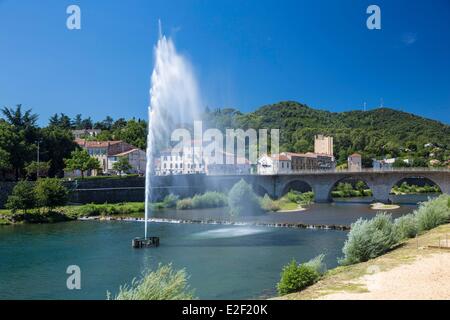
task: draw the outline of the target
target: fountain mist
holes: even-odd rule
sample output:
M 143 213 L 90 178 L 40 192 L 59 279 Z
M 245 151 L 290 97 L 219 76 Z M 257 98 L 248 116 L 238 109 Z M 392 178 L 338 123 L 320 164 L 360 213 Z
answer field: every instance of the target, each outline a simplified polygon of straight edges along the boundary
M 174 43 L 170 38 L 166 38 L 162 33 L 160 23 L 159 28 L 159 38 L 157 44 L 154 49 L 154 67 L 151 78 L 150 100 L 147 145 L 146 183 L 145 184 L 145 238 L 147 238 L 147 222 L 150 214 L 151 192 L 151 178 L 154 168 L 153 155 L 157 152 L 159 148 L 168 146 L 171 131 L 175 128 L 176 125 L 193 123 L 194 120 L 198 119 L 199 114 L 200 100 L 197 83 L 191 66 L 185 58 L 177 52 Z

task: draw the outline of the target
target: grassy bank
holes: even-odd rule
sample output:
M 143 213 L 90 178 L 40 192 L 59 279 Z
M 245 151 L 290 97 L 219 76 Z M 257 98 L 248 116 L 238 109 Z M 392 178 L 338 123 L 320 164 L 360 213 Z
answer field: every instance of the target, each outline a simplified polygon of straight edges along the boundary
M 279 299 L 293 299 L 298 300 L 326 298 L 327 295 L 343 292 L 356 294 L 360 293 L 364 293 L 369 291 L 363 280 L 365 276 L 380 272 L 392 270 L 394 268 L 408 265 L 421 258 L 427 257 L 436 254 L 442 254 L 444 250 L 426 248 L 430 245 L 437 245 L 439 240 L 443 239 L 450 234 L 450 224 L 446 224 L 440 226 L 421 235 L 416 238 L 407 240 L 395 249 L 377 258 L 364 262 L 352 265 L 338 267 L 327 272 L 320 281 L 302 291 L 279 297 Z M 414 279 L 411 279 L 411 286 L 414 286 Z

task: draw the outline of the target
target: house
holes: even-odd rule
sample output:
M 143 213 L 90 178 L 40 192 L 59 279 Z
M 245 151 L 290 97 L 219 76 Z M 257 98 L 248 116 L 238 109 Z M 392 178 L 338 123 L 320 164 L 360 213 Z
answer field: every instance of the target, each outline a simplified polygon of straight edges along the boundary
M 395 164 L 396 158 L 390 158 L 388 159 L 384 159 L 380 160 L 374 159 L 372 161 L 372 165 L 374 170 L 389 170 L 393 168 L 393 166 L 394 162 Z
M 348 157 L 348 167 L 349 171 L 361 171 L 362 169 L 362 158 L 360 154 L 356 153 L 354 153 Z
M 143 150 L 136 148 L 117 154 L 108 156 L 107 165 L 107 172 L 115 172 L 114 168 L 114 164 L 121 158 L 125 157 L 128 161 L 131 166 L 131 169 L 129 173 L 144 175 L 146 170 L 146 154 Z
M 73 130 L 71 131 L 75 139 L 81 139 L 89 137 L 95 137 L 102 132 L 101 131 L 100 129 L 76 129 L 78 130 Z
M 145 174 L 146 162 L 146 156 L 145 152 L 128 143 L 120 140 L 116 141 L 91 141 L 84 139 L 76 139 L 75 141 L 79 146 L 87 151 L 89 155 L 99 160 L 101 169 L 104 174 L 116 174 L 115 170 L 113 170 L 113 164 L 121 157 L 127 157 L 132 168 L 131 173 Z M 97 172 L 92 172 L 91 175 L 97 175 Z
M 258 159 L 257 168 L 257 172 L 262 175 L 269 174 L 286 174 L 298 171 L 321 170 L 331 170 L 335 168 L 335 164 L 334 157 L 329 155 L 312 153 L 301 153 L 283 152 L 283 153 L 272 155 L 273 156 L 264 155 Z
M 216 153 L 214 156 L 203 154 L 203 147 L 193 144 L 183 148 L 179 152 L 168 149 L 161 152 L 155 163 L 155 174 L 160 175 L 198 174 L 218 175 L 235 174 L 247 174 L 251 173 L 252 167 L 249 161 L 244 158 L 237 158 L 233 155 L 222 152 L 220 154 L 221 161 L 216 161 Z
M 259 158 L 257 164 L 257 173 L 260 175 L 269 175 L 286 173 L 290 173 L 292 169 L 291 166 L 291 159 L 285 154 L 277 154 L 272 156 L 264 155 Z

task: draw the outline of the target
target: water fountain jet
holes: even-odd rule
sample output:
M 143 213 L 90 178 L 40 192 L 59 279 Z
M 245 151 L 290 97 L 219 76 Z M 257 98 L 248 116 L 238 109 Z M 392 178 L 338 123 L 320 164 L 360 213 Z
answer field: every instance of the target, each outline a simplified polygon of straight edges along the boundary
M 160 20 L 159 22 L 159 38 L 157 44 L 154 49 L 154 67 L 151 78 L 150 101 L 150 105 L 148 108 L 148 130 L 146 155 L 147 159 L 146 167 L 145 200 L 144 238 L 141 239 L 137 238 L 133 240 L 133 247 L 135 242 L 141 247 L 139 243 L 149 244 L 153 244 L 148 235 L 148 220 L 151 214 L 152 186 L 151 179 L 154 168 L 154 155 L 162 146 L 169 147 L 169 139 L 171 131 L 178 125 L 191 123 L 198 118 L 199 114 L 200 101 L 197 83 L 191 66 L 184 56 L 178 53 L 172 40 L 163 34 Z

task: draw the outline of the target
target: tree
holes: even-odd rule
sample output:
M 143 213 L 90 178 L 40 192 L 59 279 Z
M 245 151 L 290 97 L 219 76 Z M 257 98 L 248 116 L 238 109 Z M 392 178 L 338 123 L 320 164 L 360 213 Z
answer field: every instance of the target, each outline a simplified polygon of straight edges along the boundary
M 126 126 L 114 132 L 114 138 L 118 139 L 123 140 L 128 143 L 141 149 L 145 149 L 146 145 L 147 131 L 147 125 L 145 121 L 137 121 L 133 119 L 127 122 Z
M 82 178 L 84 178 L 84 173 L 89 170 L 100 170 L 100 164 L 98 160 L 90 156 L 86 150 L 82 149 L 77 149 L 71 153 L 71 158 L 65 160 L 66 170 L 72 171 L 79 170 L 81 173 Z
M 228 204 L 230 209 L 230 213 L 232 216 L 249 215 L 253 215 L 256 213 L 261 213 L 262 211 L 258 198 L 248 183 L 242 179 L 234 185 L 230 191 L 228 197 Z
M 0 147 L 9 153 L 12 167 L 15 172 L 16 180 L 22 175 L 25 163 L 30 162 L 35 157 L 36 146 L 35 144 L 39 137 L 39 129 L 36 124 L 38 117 L 37 115 L 32 113 L 31 108 L 23 113 L 21 105 L 17 105 L 15 109 L 6 107 L 1 110 L 5 118 L 0 125 Z
M 48 175 L 51 177 L 62 177 L 64 174 L 64 159 L 70 157 L 71 152 L 75 150 L 77 146 L 73 139 L 72 133 L 68 130 L 57 127 L 48 127 L 41 130 L 41 134 L 42 140 L 40 145 L 41 147 L 41 159 L 44 161 L 50 161 L 50 166 L 48 170 Z
M 367 187 L 365 182 L 361 180 L 358 180 L 355 185 L 356 190 L 358 190 L 361 194 L 361 196 L 364 196 L 364 191 L 365 191 Z
M 14 126 L 19 128 L 34 127 L 36 124 L 38 117 L 37 115 L 32 113 L 32 109 L 28 109 L 23 114 L 22 109 L 22 105 L 18 104 L 15 109 L 11 108 L 5 107 L 1 110 L 7 122 Z
M 35 186 L 36 203 L 41 207 L 47 208 L 51 210 L 59 206 L 62 206 L 66 204 L 68 199 L 68 191 L 66 187 L 62 183 L 60 179 L 54 178 L 45 178 L 41 179 L 38 179 Z
M 12 167 L 10 160 L 10 153 L 0 147 L 0 171 L 2 174 L 3 180 L 5 177 L 5 171 L 11 169 Z
M 114 171 L 115 169 L 120 174 L 129 172 L 132 168 L 131 164 L 129 162 L 128 158 L 124 156 L 120 157 L 119 157 L 118 161 L 115 162 L 112 167 Z
M 44 162 L 44 161 L 40 162 L 32 161 L 32 162 L 28 164 L 25 168 L 28 177 L 36 177 L 36 179 L 41 178 L 39 177 L 44 177 L 48 176 L 48 173 L 51 165 L 51 161 Z
M 7 199 L 6 208 L 11 210 L 14 213 L 21 209 L 25 214 L 28 209 L 33 209 L 36 205 L 36 198 L 35 191 L 31 182 L 25 181 L 19 181 L 14 187 L 11 194 Z
M 73 120 L 72 127 L 73 127 L 78 130 L 83 129 L 82 124 L 82 116 L 81 114 L 77 114 L 75 117 L 74 122 Z

